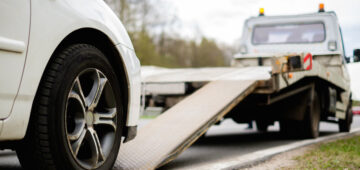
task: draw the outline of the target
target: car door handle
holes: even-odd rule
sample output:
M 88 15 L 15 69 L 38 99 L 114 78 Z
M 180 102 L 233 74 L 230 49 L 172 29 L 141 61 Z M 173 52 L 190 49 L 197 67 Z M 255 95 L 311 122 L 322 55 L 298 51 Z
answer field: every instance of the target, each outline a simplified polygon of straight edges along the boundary
M 22 53 L 24 52 L 26 47 L 25 48 L 25 43 L 22 41 L 11 39 L 3 37 L 0 36 L 0 50 L 5 51 L 18 53 Z

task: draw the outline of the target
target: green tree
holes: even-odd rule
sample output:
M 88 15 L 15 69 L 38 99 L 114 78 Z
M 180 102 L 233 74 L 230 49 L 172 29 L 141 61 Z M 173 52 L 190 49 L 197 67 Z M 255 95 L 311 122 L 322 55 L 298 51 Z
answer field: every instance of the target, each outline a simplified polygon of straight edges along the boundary
M 195 58 L 196 67 L 201 67 L 220 66 L 225 66 L 225 57 L 223 52 L 213 40 L 208 40 L 208 39 L 204 37 L 201 42 L 198 48 Z
M 188 40 L 179 36 L 169 35 L 164 31 L 166 26 L 170 25 L 174 22 L 171 17 L 166 17 L 169 12 L 163 5 L 159 5 L 161 0 L 105 0 L 120 18 L 127 29 L 132 40 L 137 54 L 140 60 L 142 65 L 154 65 L 166 67 L 200 67 L 225 66 L 226 60 L 226 53 L 215 42 L 204 37 L 199 44 L 194 40 Z M 157 34 L 158 30 L 162 30 L 160 34 Z
M 156 47 L 152 40 L 152 39 L 146 31 L 142 31 L 136 34 L 132 34 L 134 47 L 136 50 L 137 55 L 139 58 L 143 66 L 144 65 L 150 65 L 154 63 L 158 63 L 160 59 L 159 56 L 159 55 L 156 50 Z

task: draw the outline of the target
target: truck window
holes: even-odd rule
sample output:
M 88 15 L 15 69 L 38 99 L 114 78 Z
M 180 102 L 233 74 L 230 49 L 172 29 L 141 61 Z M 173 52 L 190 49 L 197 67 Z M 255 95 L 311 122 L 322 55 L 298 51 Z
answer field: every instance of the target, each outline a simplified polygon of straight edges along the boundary
M 325 33 L 325 27 L 323 23 L 305 23 L 303 24 L 290 24 L 268 25 L 259 25 L 254 27 L 252 39 L 252 43 L 256 45 L 265 44 L 277 44 L 300 43 L 316 43 L 324 41 L 326 36 Z

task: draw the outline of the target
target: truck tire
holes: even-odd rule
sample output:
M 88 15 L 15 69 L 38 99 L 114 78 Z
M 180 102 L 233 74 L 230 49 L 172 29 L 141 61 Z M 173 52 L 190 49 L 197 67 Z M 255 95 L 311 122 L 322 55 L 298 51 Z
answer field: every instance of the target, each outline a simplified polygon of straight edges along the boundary
M 319 127 L 321 115 L 321 107 L 320 100 L 318 95 L 315 90 L 314 92 L 314 96 L 313 101 L 309 104 L 305 114 L 304 117 L 303 124 L 304 128 L 304 137 L 307 138 L 317 138 L 319 135 Z
M 95 47 L 85 44 L 76 44 L 68 47 L 58 53 L 51 59 L 45 71 L 41 81 L 34 101 L 28 129 L 25 137 L 16 148 L 17 155 L 22 166 L 26 169 L 36 169 L 40 170 L 47 169 L 82 169 L 93 169 L 106 170 L 112 168 L 117 156 L 120 147 L 123 125 L 122 121 L 123 117 L 123 109 L 121 99 L 121 92 L 116 75 L 111 65 L 103 53 Z
M 339 126 L 340 133 L 341 132 L 350 132 L 351 128 L 351 126 L 353 119 L 352 106 L 352 102 L 351 100 L 346 111 L 346 119 L 344 120 L 340 119 L 338 124 Z

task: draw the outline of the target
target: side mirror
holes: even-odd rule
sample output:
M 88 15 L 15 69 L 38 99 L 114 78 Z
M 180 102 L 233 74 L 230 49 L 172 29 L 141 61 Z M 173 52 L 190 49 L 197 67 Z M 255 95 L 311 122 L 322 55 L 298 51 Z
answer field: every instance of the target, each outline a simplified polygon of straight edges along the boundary
M 355 49 L 353 53 L 353 56 L 354 62 L 359 62 L 360 60 L 360 49 Z

